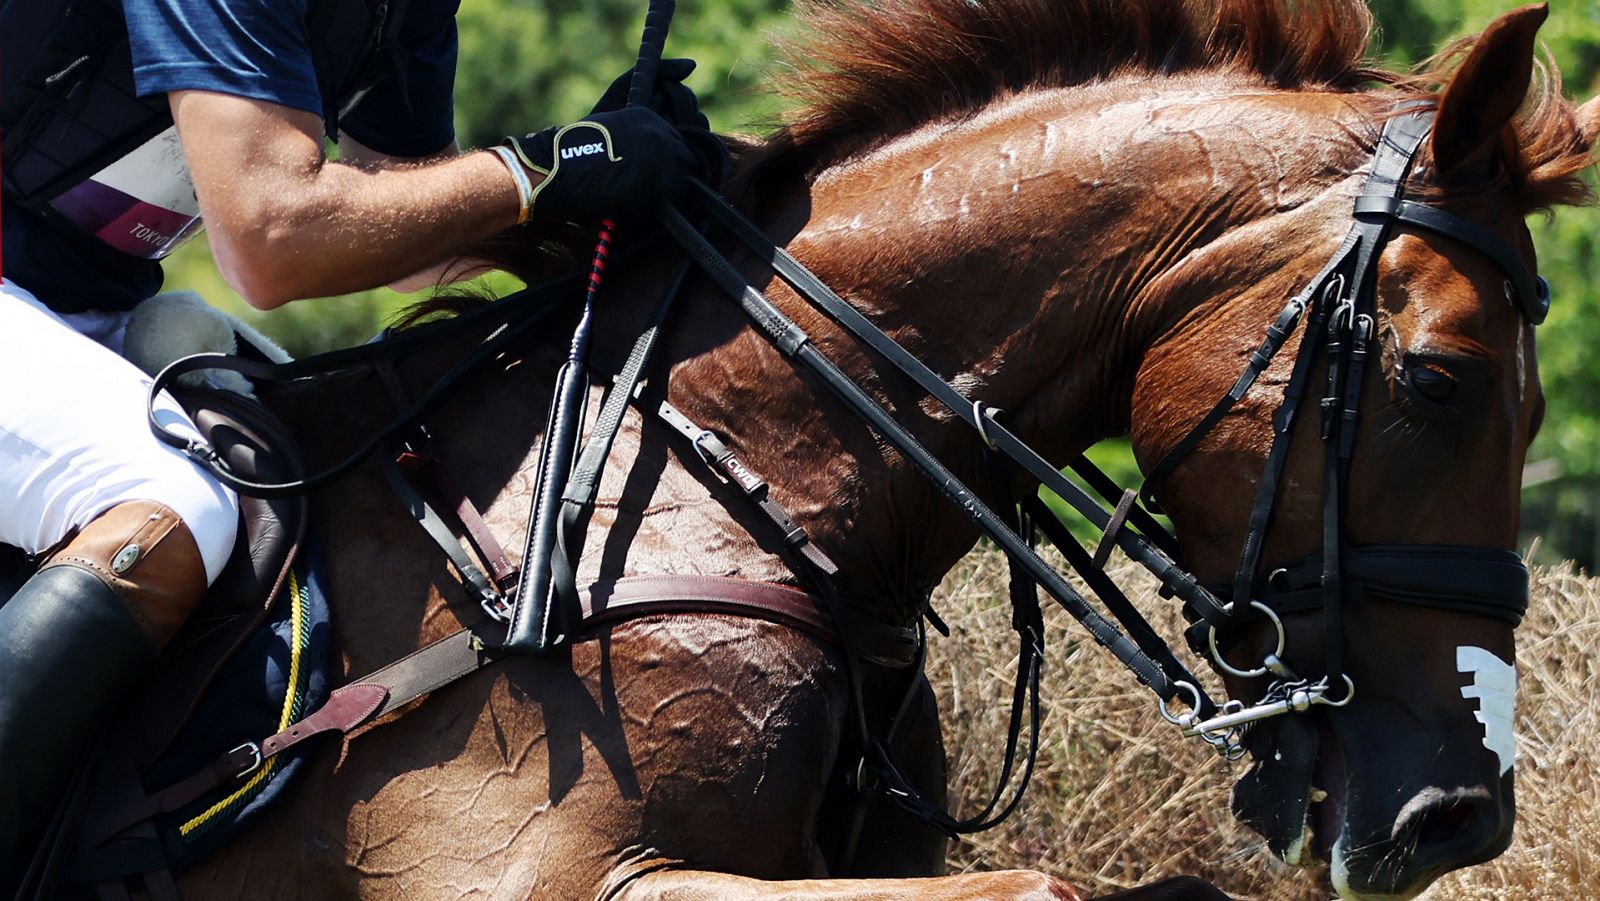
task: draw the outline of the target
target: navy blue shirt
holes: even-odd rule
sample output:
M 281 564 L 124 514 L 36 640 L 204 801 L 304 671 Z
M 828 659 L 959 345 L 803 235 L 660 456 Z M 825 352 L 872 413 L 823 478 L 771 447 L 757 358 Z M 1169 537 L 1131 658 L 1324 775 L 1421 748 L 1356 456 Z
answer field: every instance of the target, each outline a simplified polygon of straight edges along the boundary
M 132 80 L 140 97 L 191 88 L 270 102 L 325 116 L 307 28 L 308 0 L 124 0 L 133 67 Z M 448 148 L 454 136 L 452 98 L 457 46 L 454 18 L 460 0 L 410 0 L 394 53 L 394 69 L 338 121 L 341 131 L 380 153 L 403 157 L 427 156 Z M 4 274 L 51 306 L 67 309 L 88 307 L 125 308 L 157 291 L 162 283 L 159 264 L 122 255 L 89 238 L 67 234 L 9 203 L 2 214 Z M 34 3 L 44 16 L 60 10 L 57 2 Z M 29 0 L 0 0 L 0 4 L 33 2 Z

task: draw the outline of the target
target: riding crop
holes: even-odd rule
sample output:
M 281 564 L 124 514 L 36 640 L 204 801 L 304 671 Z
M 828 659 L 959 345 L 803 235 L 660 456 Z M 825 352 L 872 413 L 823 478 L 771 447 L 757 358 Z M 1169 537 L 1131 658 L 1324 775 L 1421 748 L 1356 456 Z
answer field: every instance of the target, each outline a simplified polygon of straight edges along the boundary
M 567 360 L 560 369 L 540 460 L 538 488 L 528 527 L 522 567 L 515 593 L 515 605 L 508 631 L 506 647 L 518 650 L 543 651 L 567 638 L 561 627 L 563 614 L 551 600 L 551 559 L 554 552 L 562 493 L 572 469 L 589 384 L 587 358 L 593 323 L 593 306 L 602 281 L 615 223 L 609 217 L 601 222 L 580 320 L 574 332 Z M 638 58 L 629 86 L 627 106 L 641 106 L 648 103 L 676 0 L 650 0 Z

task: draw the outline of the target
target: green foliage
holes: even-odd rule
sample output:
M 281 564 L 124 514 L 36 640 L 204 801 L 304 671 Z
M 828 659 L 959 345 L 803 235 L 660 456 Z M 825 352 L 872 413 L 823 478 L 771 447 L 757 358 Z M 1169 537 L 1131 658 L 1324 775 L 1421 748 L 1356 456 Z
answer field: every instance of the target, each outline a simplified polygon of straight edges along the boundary
M 463 0 L 458 19 L 463 58 L 458 73 L 458 131 L 465 146 L 485 146 L 514 131 L 526 132 L 584 115 L 611 80 L 634 63 L 645 4 L 632 0 Z M 769 121 L 777 108 L 772 98 L 759 92 L 772 60 L 772 46 L 765 36 L 785 18 L 787 4 L 778 0 L 725 0 L 680 8 L 669 33 L 668 54 L 696 59 L 700 68 L 690 80 L 714 126 L 721 130 L 738 130 Z

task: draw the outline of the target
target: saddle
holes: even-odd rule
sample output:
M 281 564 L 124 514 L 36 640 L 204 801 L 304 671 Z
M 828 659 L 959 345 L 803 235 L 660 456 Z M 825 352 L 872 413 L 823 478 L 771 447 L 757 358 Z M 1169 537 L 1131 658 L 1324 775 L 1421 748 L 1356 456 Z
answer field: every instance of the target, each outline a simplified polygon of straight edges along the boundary
M 168 781 L 185 776 L 186 758 L 210 759 L 216 749 L 184 750 L 194 739 L 185 729 L 210 732 L 220 712 L 267 705 L 274 729 L 278 706 L 302 708 L 322 703 L 328 692 L 326 664 L 330 654 L 326 606 L 305 547 L 308 507 L 304 497 L 268 499 L 240 496 L 241 531 L 229 561 L 195 613 L 159 657 L 146 685 L 108 726 L 53 815 L 17 898 L 91 897 L 129 898 L 128 879 L 140 884 L 152 899 L 177 898 L 168 869 L 190 854 L 213 848 L 231 829 L 163 829 L 158 821 L 177 813 L 152 800 Z M 248 478 L 293 479 L 303 472 L 295 440 L 275 414 L 249 396 L 208 388 L 175 388 L 172 392 L 229 466 Z M 184 824 L 237 826 L 246 801 L 260 795 L 268 776 L 281 787 L 300 760 L 290 759 L 263 771 L 248 800 L 236 791 Z M 295 672 L 288 680 L 289 700 L 263 689 L 259 675 L 250 680 L 230 673 L 230 663 Z M 261 729 L 257 722 L 242 725 L 239 741 Z M 262 658 L 283 657 L 282 667 L 262 663 Z M 226 742 L 235 736 L 218 734 L 209 740 Z

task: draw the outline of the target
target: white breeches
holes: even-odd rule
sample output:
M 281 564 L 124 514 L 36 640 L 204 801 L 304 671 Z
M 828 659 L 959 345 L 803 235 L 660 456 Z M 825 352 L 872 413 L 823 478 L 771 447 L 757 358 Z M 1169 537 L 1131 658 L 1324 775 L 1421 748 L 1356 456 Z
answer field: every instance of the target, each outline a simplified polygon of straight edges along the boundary
M 216 578 L 232 551 L 240 514 L 237 497 L 180 452 L 154 438 L 146 421 L 145 398 L 152 379 L 100 342 L 119 348 L 125 318 L 117 314 L 95 313 L 61 317 L 12 282 L 0 280 L 0 541 L 34 554 L 48 549 L 104 511 L 123 502 L 144 499 L 166 504 L 180 515 L 198 543 L 210 582 Z M 168 420 L 173 431 L 193 433 L 194 424 L 170 396 L 162 393 L 157 402 L 158 415 Z

